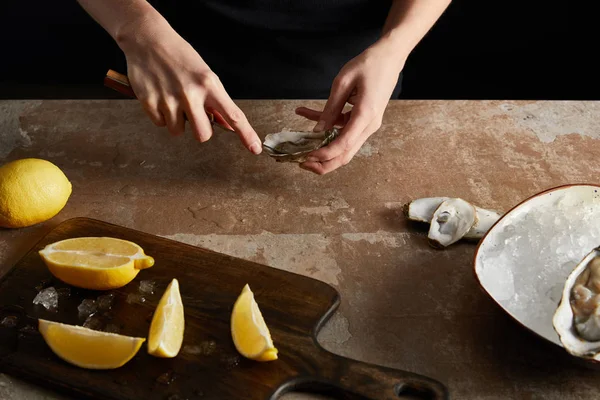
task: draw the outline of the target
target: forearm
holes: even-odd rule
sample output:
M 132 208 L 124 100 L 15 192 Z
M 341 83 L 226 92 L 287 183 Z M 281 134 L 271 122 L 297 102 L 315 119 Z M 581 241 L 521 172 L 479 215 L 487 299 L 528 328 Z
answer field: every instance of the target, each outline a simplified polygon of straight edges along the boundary
M 402 63 L 437 21 L 448 6 L 452 0 L 394 0 L 383 29 L 381 40 L 389 43 L 393 48 L 395 53 Z
M 77 0 L 81 7 L 100 25 L 104 28 L 107 32 L 117 43 L 120 47 L 125 42 L 131 39 L 137 30 L 133 27 L 138 26 L 155 23 L 158 21 L 166 22 L 162 16 L 145 0 Z

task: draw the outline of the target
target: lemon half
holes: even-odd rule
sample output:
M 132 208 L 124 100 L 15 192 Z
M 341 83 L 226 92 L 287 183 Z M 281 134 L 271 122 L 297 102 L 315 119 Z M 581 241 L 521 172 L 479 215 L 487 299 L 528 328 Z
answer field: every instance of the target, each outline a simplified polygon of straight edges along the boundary
M 52 274 L 57 278 L 64 282 L 77 287 L 95 290 L 106 290 L 118 288 L 127 284 L 135 278 L 141 269 L 149 268 L 154 265 L 154 259 L 150 256 L 146 255 L 140 246 L 130 241 L 108 237 L 79 237 L 59 241 L 48 245 L 43 249 L 39 253 Z
M 135 356 L 146 339 L 92 330 L 81 326 L 70 325 L 39 319 L 38 327 L 41 334 L 47 344 L 56 355 L 65 361 L 79 367 L 89 369 L 113 369 L 123 366 Z
M 185 325 L 184 318 L 184 310 L 180 293 L 178 279 L 173 279 L 163 294 L 154 313 L 150 327 L 148 341 L 148 353 L 156 357 L 171 358 L 177 355 L 182 345 Z
M 271 335 L 252 292 L 248 284 L 246 284 L 234 305 L 231 317 L 231 331 L 234 344 L 239 353 L 247 358 L 258 361 L 270 361 L 278 359 L 278 352 L 273 343 Z

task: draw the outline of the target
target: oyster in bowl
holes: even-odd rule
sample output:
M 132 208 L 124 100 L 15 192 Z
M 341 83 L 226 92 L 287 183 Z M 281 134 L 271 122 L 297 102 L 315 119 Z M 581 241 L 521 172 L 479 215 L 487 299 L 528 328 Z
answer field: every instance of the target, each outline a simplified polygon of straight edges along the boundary
M 566 282 L 580 264 L 600 242 L 600 186 L 595 184 L 569 184 L 542 191 L 520 202 L 504 214 L 487 232 L 477 247 L 474 259 L 474 271 L 478 283 L 494 302 L 519 324 L 542 338 L 564 350 L 568 350 L 553 324 L 557 308 L 563 296 Z M 578 360 L 593 361 L 590 357 L 574 357 Z M 558 329 L 562 332 L 567 332 L 562 328 Z
M 600 247 L 597 247 L 585 256 L 569 275 L 564 286 L 560 302 L 553 317 L 553 326 L 556 331 L 563 346 L 571 355 L 590 359 L 596 362 L 600 362 Z

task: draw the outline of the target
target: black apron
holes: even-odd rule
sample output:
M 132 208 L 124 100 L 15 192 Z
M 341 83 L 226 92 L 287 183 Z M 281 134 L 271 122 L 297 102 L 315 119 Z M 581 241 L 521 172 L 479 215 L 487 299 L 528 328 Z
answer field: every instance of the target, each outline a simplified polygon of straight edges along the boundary
M 230 96 L 237 99 L 328 99 L 332 82 L 342 67 L 379 38 L 391 4 L 391 0 L 206 0 L 156 0 L 152 2 L 178 33 L 192 45 L 215 73 L 219 76 Z M 400 78 L 392 96 L 397 98 L 402 83 Z

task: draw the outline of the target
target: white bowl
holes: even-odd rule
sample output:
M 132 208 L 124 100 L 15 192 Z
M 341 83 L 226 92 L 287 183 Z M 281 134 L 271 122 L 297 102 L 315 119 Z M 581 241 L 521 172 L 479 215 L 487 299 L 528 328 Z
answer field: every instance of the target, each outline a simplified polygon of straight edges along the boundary
M 503 310 L 528 329 L 558 346 L 562 346 L 552 324 L 552 317 L 558 305 L 565 280 L 577 263 L 594 248 L 600 246 L 600 185 L 586 184 L 575 184 L 557 187 L 539 193 L 525 200 L 503 215 L 488 231 L 479 244 L 475 254 L 474 265 L 475 274 L 481 286 Z M 540 239 L 531 239 L 540 232 Z

